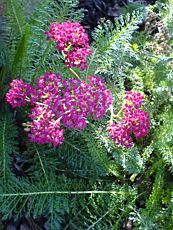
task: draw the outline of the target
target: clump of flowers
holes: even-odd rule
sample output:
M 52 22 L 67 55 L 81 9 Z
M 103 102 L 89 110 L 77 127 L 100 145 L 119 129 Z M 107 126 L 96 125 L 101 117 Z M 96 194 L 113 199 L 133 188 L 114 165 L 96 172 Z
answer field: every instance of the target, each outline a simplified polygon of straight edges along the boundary
M 126 91 L 126 95 L 125 97 L 128 102 L 127 104 L 126 102 L 124 109 L 128 109 L 127 108 L 129 104 L 130 101 L 132 105 L 136 108 L 140 107 L 141 106 L 143 101 L 143 97 L 140 92 L 138 92 Z
M 29 116 L 31 120 L 31 122 L 28 122 L 27 126 L 28 125 L 30 129 L 30 134 L 29 132 L 28 136 L 30 139 L 30 141 L 35 142 L 39 144 L 46 144 L 50 143 L 54 146 L 62 145 L 64 138 L 63 136 L 64 130 L 60 128 L 60 119 L 57 119 L 51 108 L 48 107 L 43 105 L 36 105 L 32 110 Z
M 88 77 L 87 82 L 77 79 L 62 79 L 61 76 L 51 73 L 46 73 L 45 76 L 42 76 L 36 80 L 36 84 L 35 86 L 27 84 L 20 80 L 18 80 L 20 87 L 20 92 L 25 92 L 26 96 L 24 94 L 20 94 L 18 88 L 15 83 L 16 79 L 11 85 L 12 87 L 9 91 L 6 97 L 7 101 L 14 107 L 20 107 L 24 105 L 28 102 L 32 108 L 31 113 L 28 115 L 31 121 L 27 123 L 30 131 L 28 135 L 31 141 L 41 144 L 52 143 L 55 147 L 63 143 L 63 134 L 64 130 L 60 126 L 82 130 L 86 125 L 87 117 L 91 116 L 95 119 L 101 119 L 105 114 L 112 103 L 111 91 L 104 86 L 104 82 L 101 78 L 93 76 Z M 17 100 L 23 103 L 16 103 L 16 98 L 12 95 L 16 95 L 17 92 Z
M 50 143 L 54 146 L 58 146 L 62 144 L 64 139 L 63 135 L 65 126 L 70 129 L 75 129 L 82 130 L 86 127 L 87 119 L 91 117 L 96 120 L 103 118 L 109 108 L 112 107 L 113 100 L 111 95 L 111 91 L 106 88 L 104 84 L 104 80 L 95 76 L 88 76 L 85 81 L 80 79 L 74 70 L 70 69 L 71 71 L 78 78 L 63 79 L 60 75 L 49 72 L 35 80 L 35 85 L 25 83 L 23 80 L 13 80 L 10 85 L 12 87 L 6 95 L 6 101 L 11 104 L 12 108 L 20 107 L 27 105 L 31 108 L 31 112 L 28 114 L 29 120 L 28 122 L 24 124 L 26 126 L 25 130 L 29 132 L 28 135 L 31 141 L 40 144 L 46 144 Z M 50 24 L 50 30 L 46 32 L 47 38 L 56 42 L 56 48 L 64 57 L 65 64 L 67 68 L 77 67 L 83 70 L 87 68 L 87 56 L 91 55 L 92 51 L 90 50 L 88 37 L 83 27 L 78 23 L 74 23 L 67 21 L 69 22 L 58 23 L 58 22 Z M 142 94 L 130 91 L 126 91 L 126 102 L 122 108 L 123 114 L 121 118 L 121 122 L 114 124 L 111 117 L 111 123 L 107 126 L 107 131 L 112 139 L 117 143 L 128 148 L 133 147 L 132 133 L 136 139 L 147 136 L 149 129 L 149 117 L 148 113 L 140 109 L 143 102 Z
M 110 138 L 111 138 L 117 143 L 127 148 L 131 148 L 134 144 L 132 138 L 132 134 L 133 134 L 136 140 L 137 140 L 144 137 L 148 134 L 150 126 L 149 115 L 148 113 L 138 108 L 142 105 L 143 99 L 141 93 L 131 92 L 133 91 L 127 91 L 125 97 L 127 101 L 124 105 L 122 109 L 123 113 L 123 115 L 120 122 L 116 124 L 115 124 L 111 121 L 107 128 L 107 132 L 109 133 Z
M 89 39 L 87 34 L 86 33 L 84 28 L 78 23 L 73 23 L 69 21 L 61 23 L 58 23 L 58 22 L 50 24 L 50 30 L 46 32 L 47 38 L 47 39 L 52 40 L 56 42 L 56 48 L 60 53 L 61 51 L 65 59 L 65 63 L 68 68 L 75 67 L 79 68 L 79 69 L 83 70 L 87 68 L 87 62 L 86 57 L 91 55 L 92 53 L 89 46 Z
M 29 94 L 29 85 L 24 82 L 25 81 L 19 80 L 15 79 L 17 80 L 13 80 L 10 84 L 11 88 L 12 87 L 6 95 L 6 101 L 12 105 L 12 108 L 23 106 L 27 103 L 27 98 Z
M 129 148 L 133 146 L 133 142 L 131 137 L 131 133 L 129 128 L 127 124 L 122 122 L 120 123 L 116 123 L 118 124 L 113 123 L 109 124 L 107 128 L 107 132 L 109 133 L 109 137 L 113 139 L 115 143 L 119 143 L 118 144 L 127 148 Z

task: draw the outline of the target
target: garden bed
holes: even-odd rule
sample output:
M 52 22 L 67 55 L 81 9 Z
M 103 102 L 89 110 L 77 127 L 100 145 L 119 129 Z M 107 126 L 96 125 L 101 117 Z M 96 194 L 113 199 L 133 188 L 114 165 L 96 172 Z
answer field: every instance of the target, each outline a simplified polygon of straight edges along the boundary
M 172 69 L 173 65 L 173 11 L 171 7 L 172 2 L 148 0 L 144 1 L 82 0 L 78 3 L 74 0 L 19 1 L 11 0 L 8 4 L 4 3 L 3 8 L 4 14 L 0 10 L 2 28 L 0 32 L 1 36 L 0 87 L 0 179 L 1 183 L 0 194 L 0 229 L 15 230 L 58 229 L 127 229 L 173 229 L 173 184 L 172 180 L 173 164 L 173 73 Z

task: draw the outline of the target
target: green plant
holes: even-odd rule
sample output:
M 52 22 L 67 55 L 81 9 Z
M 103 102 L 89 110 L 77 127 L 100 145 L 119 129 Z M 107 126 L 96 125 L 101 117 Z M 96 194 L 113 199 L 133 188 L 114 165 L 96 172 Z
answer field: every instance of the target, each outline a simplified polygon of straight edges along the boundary
M 5 101 L 4 96 L 7 91 L 9 82 L 13 79 L 20 78 L 31 84 L 36 78 L 48 71 L 59 73 L 64 77 L 70 78 L 72 73 L 64 67 L 62 57 L 54 49 L 54 43 L 46 40 L 44 32 L 48 29 L 50 22 L 58 21 L 62 22 L 67 20 L 80 22 L 82 18 L 82 11 L 76 11 L 77 0 L 63 0 L 58 4 L 51 0 L 39 1 L 37 7 L 26 17 L 25 15 L 29 8 L 25 1 L 8 0 L 6 8 L 7 26 L 7 35 L 3 38 L 1 53 L 0 85 L 1 89 L 0 136 L 0 181 L 1 185 L 0 192 L 0 212 L 3 216 L 3 220 L 11 218 L 17 219 L 23 215 L 35 217 L 44 216 L 46 221 L 45 229 L 124 229 L 131 222 L 133 229 L 173 229 L 173 221 L 171 217 L 173 210 L 173 184 L 171 180 L 173 169 L 173 121 L 172 117 L 173 97 L 172 53 L 161 53 L 157 55 L 149 47 L 152 42 L 152 35 L 146 30 L 139 32 L 138 28 L 140 23 L 144 22 L 146 15 L 151 13 L 149 9 L 145 8 L 144 15 L 139 9 L 130 10 L 126 9 L 127 13 L 119 18 L 115 24 L 109 21 L 97 27 L 93 33 L 93 41 L 91 45 L 94 51 L 89 61 L 89 68 L 84 72 L 75 70 L 82 78 L 93 73 L 104 76 L 107 86 L 111 89 L 114 96 L 114 105 L 117 113 L 121 108 L 126 90 L 142 90 L 145 94 L 145 101 L 144 108 L 150 113 L 151 127 L 149 135 L 145 138 L 135 142 L 135 146 L 130 149 L 125 149 L 116 145 L 109 138 L 105 130 L 110 113 L 100 121 L 92 121 L 83 132 L 66 130 L 64 144 L 57 148 L 46 145 L 42 146 L 30 143 L 24 133 L 24 128 L 21 124 L 26 121 L 27 110 L 11 110 Z M 162 17 L 169 11 L 168 18 L 171 16 L 168 6 L 165 2 L 164 7 L 155 6 Z M 171 21 L 167 19 L 162 21 L 165 27 L 171 31 Z M 21 165 L 14 160 L 18 155 L 26 160 Z M 170 31 L 170 36 L 167 42 L 172 45 L 172 35 Z M 18 175 L 19 171 L 24 173 Z

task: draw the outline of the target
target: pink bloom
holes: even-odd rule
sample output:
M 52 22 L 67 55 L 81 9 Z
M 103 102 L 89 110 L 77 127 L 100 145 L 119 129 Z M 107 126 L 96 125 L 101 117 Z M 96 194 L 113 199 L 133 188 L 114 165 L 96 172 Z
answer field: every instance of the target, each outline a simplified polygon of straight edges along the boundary
M 84 28 L 79 23 L 75 23 L 68 21 L 67 22 L 59 23 L 58 22 L 50 24 L 50 30 L 45 33 L 46 34 L 48 39 L 56 41 L 57 45 L 56 49 L 57 48 L 60 51 L 62 51 L 70 45 L 71 45 L 76 48 L 79 47 L 84 47 L 87 45 L 88 45 L 89 40 Z
M 52 143 L 55 147 L 63 143 L 63 129 L 59 128 L 62 125 L 70 128 L 82 130 L 86 127 L 87 118 L 91 116 L 95 119 L 101 119 L 105 114 L 112 103 L 111 91 L 106 88 L 102 79 L 95 76 L 89 76 L 87 82 L 77 79 L 62 79 L 61 76 L 51 73 L 46 73 L 45 76 L 42 76 L 36 80 L 35 88 L 33 85 L 29 85 L 19 81 L 21 87 L 19 89 L 16 81 L 11 84 L 12 88 L 7 95 L 10 100 L 7 102 L 14 104 L 14 98 L 17 99 L 17 105 L 25 105 L 26 101 L 26 97 L 32 108 L 31 112 L 29 115 L 30 120 L 29 124 L 30 132 L 28 135 L 31 141 L 41 144 Z M 17 96 L 12 94 L 13 90 L 17 91 Z M 14 97 L 11 99 L 11 95 Z
M 60 129 L 60 119 L 56 119 L 54 114 L 53 113 L 50 108 L 47 108 L 43 106 L 37 105 L 32 109 L 30 116 L 29 114 L 29 116 L 32 120 L 29 124 L 30 128 L 30 132 L 28 135 L 28 136 L 30 139 L 30 141 L 35 142 L 39 144 L 45 144 L 49 143 L 53 144 L 54 147 L 58 146 L 62 144 L 64 139 L 63 134 L 64 130 L 62 129 Z
M 85 47 L 83 48 L 77 48 L 73 50 L 68 50 L 70 51 L 66 52 L 65 61 L 66 66 L 69 68 L 76 67 L 82 70 L 86 69 L 87 67 L 87 61 L 86 57 L 91 55 L 92 53 L 90 49 Z
M 56 48 L 59 52 L 63 52 L 64 57 L 65 59 L 65 63 L 68 68 L 76 67 L 82 70 L 86 69 L 87 67 L 87 62 L 86 57 L 91 55 L 92 53 L 89 46 L 89 41 L 88 36 L 85 32 L 85 29 L 78 23 L 73 23 L 69 21 L 65 22 L 61 23 L 63 24 L 58 23 L 58 22 L 50 24 L 50 30 L 45 33 L 47 35 L 47 39 L 52 40 L 56 42 Z
M 126 97 L 125 98 L 132 103 L 135 108 L 137 108 L 141 106 L 143 101 L 143 97 L 140 92 L 138 92 L 126 91 Z
M 117 143 L 127 148 L 132 147 L 133 143 L 131 137 L 133 133 L 136 139 L 142 138 L 148 135 L 150 126 L 150 122 L 149 115 L 148 113 L 144 111 L 139 109 L 139 108 L 142 104 L 143 100 L 143 98 L 140 93 L 136 93 L 131 91 L 127 91 L 126 95 L 126 99 L 131 103 L 129 104 L 128 102 L 124 104 L 123 110 L 124 114 L 120 123 L 116 124 L 112 124 L 108 125 L 107 131 L 109 134 L 110 138 L 111 138 Z
M 131 137 L 130 127 L 128 127 L 125 123 L 121 122 L 122 123 L 114 124 L 115 123 L 108 125 L 107 130 L 108 134 L 109 132 L 110 139 L 111 137 L 114 141 L 116 143 L 127 148 L 129 148 L 133 146 L 134 145 L 132 140 Z
M 142 138 L 148 135 L 149 130 L 150 126 L 149 114 L 146 112 L 142 110 L 138 109 L 136 109 L 133 114 L 134 115 L 130 116 L 127 118 L 126 119 L 129 124 L 130 126 L 131 124 L 131 132 L 134 134 L 136 139 Z
M 27 97 L 29 97 L 30 91 L 32 87 L 32 86 L 29 85 L 23 82 L 25 81 L 22 80 L 13 80 L 10 84 L 11 88 L 7 94 L 6 95 L 6 101 L 11 104 L 12 108 L 24 106 L 27 102 Z

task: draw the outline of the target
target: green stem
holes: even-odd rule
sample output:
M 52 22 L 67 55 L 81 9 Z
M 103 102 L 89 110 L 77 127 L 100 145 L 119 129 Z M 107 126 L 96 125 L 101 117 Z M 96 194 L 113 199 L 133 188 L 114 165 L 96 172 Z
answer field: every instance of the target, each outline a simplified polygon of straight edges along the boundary
M 72 69 L 70 67 L 69 70 L 79 79 L 80 79 L 79 75 Z
M 115 116 L 113 109 L 113 105 L 111 105 L 110 109 L 111 115 L 110 120 L 110 124 L 114 123 L 113 122 L 113 119 Z
M 2 141 L 3 145 L 2 143 L 3 155 L 3 177 L 5 181 L 6 177 L 6 172 L 5 174 L 6 168 L 6 156 L 5 151 L 6 153 L 5 142 L 5 138 L 6 124 L 6 115 L 5 117 L 4 125 L 3 128 Z
M 122 106 L 118 113 L 115 115 L 115 117 L 120 118 L 120 116 L 119 116 L 122 111 L 123 111 L 124 107 L 125 106 Z
M 114 119 L 114 118 L 118 118 L 121 119 L 121 117 L 119 116 L 123 109 L 123 106 L 117 114 L 114 114 L 113 107 L 113 105 L 111 105 L 110 109 L 111 115 L 109 123 L 112 124 Z
M 72 69 L 70 67 L 69 70 L 79 79 L 80 79 L 79 75 Z M 65 59 L 66 56 L 62 50 L 62 54 Z M 72 47 L 70 46 L 68 47 L 67 48 L 68 48 Z M 68 50 L 69 49 L 67 49 L 67 50 Z
M 39 159 L 43 172 L 47 183 L 49 186 L 48 178 L 47 177 L 43 163 L 39 153 L 35 145 L 35 149 Z
M 8 193 L 0 194 L 0 197 L 8 197 L 23 196 L 40 195 L 46 195 L 59 194 L 61 195 L 66 194 L 70 194 L 68 195 L 73 194 L 79 195 L 90 194 L 114 194 L 125 195 L 124 192 L 108 191 L 99 191 L 93 190 L 95 191 L 46 191 L 36 192 L 32 192 L 16 193 Z

